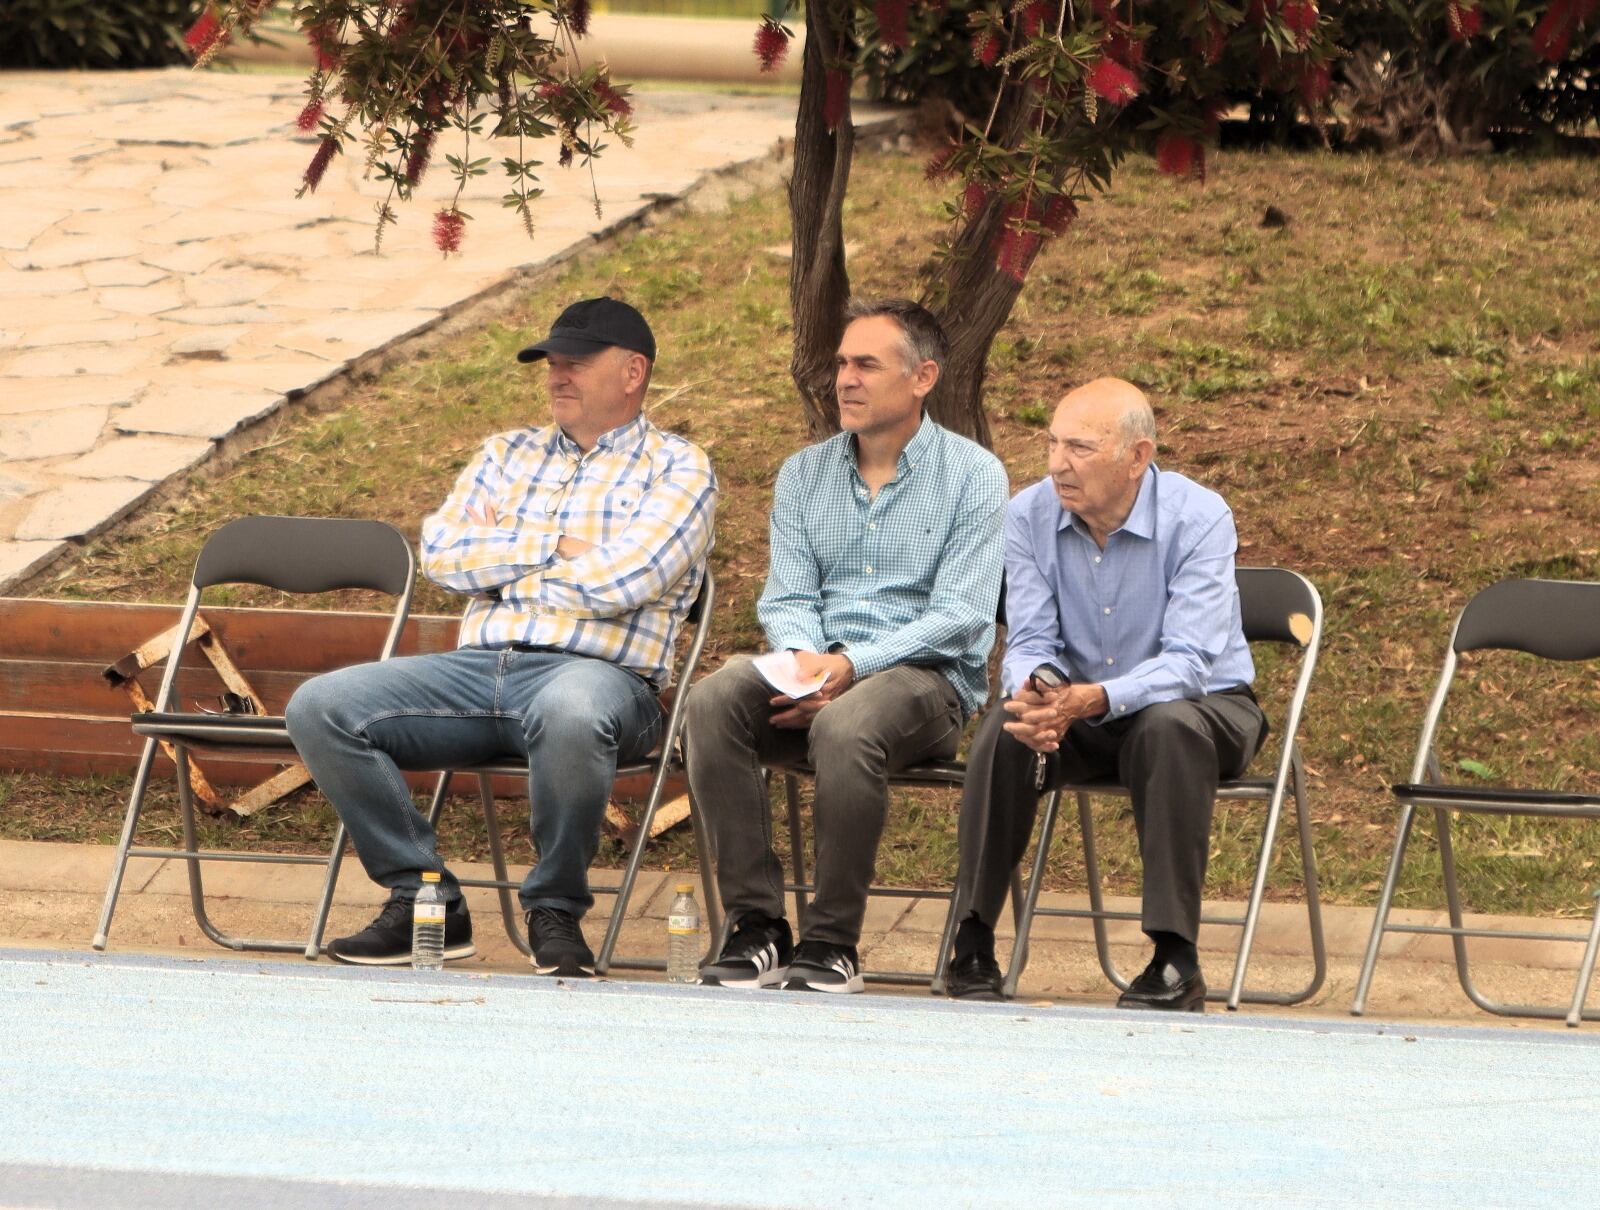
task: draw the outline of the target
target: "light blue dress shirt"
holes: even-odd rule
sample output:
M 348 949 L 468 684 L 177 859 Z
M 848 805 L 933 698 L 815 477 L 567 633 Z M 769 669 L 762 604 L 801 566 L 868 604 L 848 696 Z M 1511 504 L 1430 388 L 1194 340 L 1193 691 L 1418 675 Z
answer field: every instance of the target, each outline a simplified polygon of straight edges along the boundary
M 779 471 L 770 520 L 770 569 L 757 609 L 770 648 L 822 652 L 842 643 L 859 679 L 901 664 L 933 666 L 950 680 L 966 713 L 976 710 L 987 697 L 986 660 L 993 643 L 1002 563 L 1002 529 L 1008 490 L 1007 473 L 993 454 L 925 418 L 899 458 L 896 476 L 873 496 L 858 472 L 853 435 L 844 432 L 790 456 Z
M 1149 467 L 1128 518 L 1100 550 L 1082 520 L 1062 506 L 1049 478 L 1021 491 L 1009 505 L 1005 535 L 1008 637 L 1001 680 L 1012 694 L 1041 663 L 1053 662 L 1078 683 L 1099 683 L 1107 693 L 1110 708 L 1100 721 L 1125 716 L 1160 702 L 1200 696 L 1252 683 L 1255 668 L 1243 633 L 1235 575 L 1236 531 L 1230 509 L 1218 494 L 1178 474 Z

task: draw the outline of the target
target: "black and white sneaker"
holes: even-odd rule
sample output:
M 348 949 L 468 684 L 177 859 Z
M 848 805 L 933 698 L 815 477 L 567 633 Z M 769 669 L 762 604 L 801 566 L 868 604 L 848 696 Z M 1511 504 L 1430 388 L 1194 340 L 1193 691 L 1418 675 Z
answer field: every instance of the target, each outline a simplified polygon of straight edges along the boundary
M 791 928 L 787 921 L 756 914 L 742 918 L 736 931 L 724 945 L 718 959 L 701 969 L 701 982 L 707 985 L 754 990 L 782 985 L 794 954 Z
M 348 964 L 383 966 L 409 965 L 412 957 L 412 922 L 414 906 L 410 899 L 391 898 L 372 922 L 361 932 L 329 942 L 325 951 L 332 960 Z M 464 899 L 458 899 L 447 908 L 444 953 L 445 960 L 463 959 L 475 954 L 470 917 Z
M 796 949 L 784 986 L 786 990 L 805 990 L 839 994 L 863 992 L 864 986 L 856 948 L 824 942 L 803 940 Z
M 584 938 L 576 917 L 560 908 L 536 907 L 526 913 L 529 947 L 533 951 L 530 961 L 538 974 L 572 977 L 594 975 L 595 958 Z

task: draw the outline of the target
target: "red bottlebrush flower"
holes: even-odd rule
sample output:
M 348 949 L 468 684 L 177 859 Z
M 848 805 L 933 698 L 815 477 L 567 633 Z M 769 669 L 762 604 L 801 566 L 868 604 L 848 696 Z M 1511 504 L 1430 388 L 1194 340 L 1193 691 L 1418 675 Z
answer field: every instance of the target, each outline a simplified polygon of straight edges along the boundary
M 1023 11 L 1021 17 L 1021 24 L 1024 35 L 1029 38 L 1036 37 L 1044 27 L 1046 21 L 1051 14 L 1051 5 L 1045 0 L 1034 0 Z
M 1247 13 L 1247 18 L 1251 23 L 1259 26 L 1265 24 L 1268 17 L 1277 11 L 1277 0 L 1251 0 Z
M 1132 38 L 1127 28 L 1123 27 L 1116 30 L 1104 45 L 1104 54 L 1136 73 L 1143 67 L 1145 47 L 1143 40 Z
M 315 53 L 317 71 L 329 71 L 336 67 L 340 60 L 342 52 L 337 29 L 330 25 L 319 24 L 308 27 L 306 31 L 308 42 Z
M 1331 70 L 1327 64 L 1310 64 L 1302 68 L 1299 81 L 1299 90 L 1306 107 L 1315 110 L 1328 96 L 1331 86 Z
M 780 65 L 786 56 L 789 48 L 789 36 L 779 25 L 770 21 L 763 21 L 756 33 L 754 43 L 754 50 L 762 72 L 773 72 Z
M 1085 77 L 1085 84 L 1101 98 L 1113 104 L 1122 105 L 1136 97 L 1140 91 L 1139 81 L 1132 71 L 1112 58 L 1102 58 Z
M 827 129 L 832 130 L 836 129 L 845 116 L 849 95 L 851 77 L 848 72 L 830 68 L 825 75 L 825 91 L 822 117 Z
M 990 29 L 985 28 L 977 32 L 972 39 L 971 47 L 975 61 L 985 67 L 993 67 L 999 57 L 1000 45 Z
M 319 100 L 312 100 L 306 104 L 296 119 L 296 128 L 303 132 L 308 132 L 316 128 L 324 112 L 323 102 Z
M 405 167 L 405 176 L 407 184 L 414 187 L 420 182 L 430 161 L 432 147 L 436 133 L 433 129 L 424 128 L 414 135 Z
M 959 148 L 957 144 L 951 143 L 933 155 L 926 164 L 924 171 L 925 179 L 931 181 L 946 179 L 954 173 L 953 162 Z
M 537 87 L 536 94 L 541 100 L 553 103 L 562 100 L 568 91 L 565 83 L 555 82 L 547 82 Z
M 435 217 L 432 230 L 433 243 L 446 256 L 459 251 L 465 229 L 465 218 L 458 210 L 440 210 Z
M 305 187 L 312 192 L 316 190 L 339 146 L 337 138 L 330 136 L 323 138 L 305 172 L 303 178 Z
M 1069 197 L 1064 195 L 1057 195 L 1050 200 L 1046 207 L 1041 222 L 1052 236 L 1060 236 L 1065 232 L 1078 215 L 1076 203 Z
M 1156 158 L 1158 167 L 1161 172 L 1183 179 L 1193 178 L 1204 181 L 1205 155 L 1203 145 L 1193 138 L 1173 132 L 1166 132 L 1158 138 L 1156 146 Z
M 1452 3 L 1449 8 L 1453 14 L 1452 27 L 1452 35 L 1464 42 L 1478 35 L 1482 31 L 1483 18 L 1482 9 L 1475 7 L 1465 7 Z
M 193 54 L 198 58 L 204 56 L 217 45 L 223 34 L 222 26 L 214 12 L 208 7 L 188 30 L 185 35 L 185 43 Z
M 1582 13 L 1575 11 L 1580 7 L 1571 0 L 1554 0 L 1534 31 L 1532 42 L 1534 51 L 1548 62 L 1555 63 L 1565 57 L 1569 48 L 1572 35 L 1587 13 L 1587 5 Z
M 591 13 L 591 7 L 590 0 L 568 0 L 565 11 L 566 22 L 575 36 L 582 37 L 587 35 Z
M 1019 283 L 1023 282 L 1042 243 L 1042 238 L 1037 231 L 1019 229 L 1020 223 L 1029 219 L 1029 207 L 1024 203 L 1012 202 L 1006 208 L 1005 224 L 997 241 L 996 265 L 998 269 Z
M 1203 30 L 1191 40 L 1190 45 L 1194 52 L 1201 57 L 1207 66 L 1215 66 L 1220 60 L 1225 50 L 1228 33 L 1226 28 L 1213 16 L 1208 15 Z
M 987 188 L 978 182 L 974 181 L 968 183 L 963 193 L 962 215 L 968 221 L 972 221 L 980 214 L 987 203 L 989 198 L 989 192 Z
M 908 30 L 909 0 L 876 0 L 875 15 L 878 26 L 880 40 L 883 45 L 896 49 L 905 49 L 910 43 Z
M 608 79 L 598 79 L 594 87 L 597 95 L 607 110 L 618 117 L 626 117 L 632 113 L 632 106 L 625 97 L 613 87 Z
M 1284 23 L 1295 35 L 1297 45 L 1302 48 L 1308 45 L 1318 20 L 1318 11 L 1314 0 L 1285 0 L 1281 10 Z

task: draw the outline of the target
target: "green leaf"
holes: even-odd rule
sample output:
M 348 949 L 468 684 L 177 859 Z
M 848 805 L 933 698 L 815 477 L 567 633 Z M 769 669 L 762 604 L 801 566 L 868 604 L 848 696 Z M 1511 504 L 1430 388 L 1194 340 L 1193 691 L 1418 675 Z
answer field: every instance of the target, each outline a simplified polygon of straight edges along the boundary
M 1457 767 L 1460 771 L 1484 781 L 1492 780 L 1495 776 L 1494 770 L 1489 766 L 1479 761 L 1471 759 L 1463 759 L 1456 762 Z

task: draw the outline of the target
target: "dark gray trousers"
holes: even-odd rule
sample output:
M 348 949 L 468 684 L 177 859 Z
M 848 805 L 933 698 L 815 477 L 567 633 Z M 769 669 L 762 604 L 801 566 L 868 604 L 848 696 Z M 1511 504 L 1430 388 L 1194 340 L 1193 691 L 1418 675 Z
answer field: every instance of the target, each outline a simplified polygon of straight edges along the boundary
M 1081 721 L 1071 725 L 1059 750 L 1047 758 L 1046 787 L 1112 777 L 1129 789 L 1143 864 L 1142 926 L 1145 932 L 1171 931 L 1193 942 L 1197 937 L 1215 794 L 1219 780 L 1242 775 L 1269 731 L 1266 720 L 1248 687 L 1153 705 L 1131 716 L 1096 725 Z M 1037 755 L 1002 728 L 1011 716 L 996 705 L 984 719 L 972 744 L 961 809 L 958 910 L 962 919 L 972 910 L 992 928 L 1002 911 L 1012 871 L 1025 855 L 1041 795 L 1036 786 Z
M 688 777 L 696 806 L 707 823 L 715 847 L 718 879 L 724 908 L 731 922 L 754 912 L 781 919 L 785 914 L 783 870 L 773 849 L 772 816 L 763 768 L 806 760 L 814 769 L 815 889 L 803 927 L 804 938 L 852 947 L 858 942 L 888 806 L 888 775 L 920 760 L 949 758 L 956 752 L 964 722 L 958 698 L 948 679 L 933 669 L 900 665 L 859 681 L 817 714 L 807 731 L 771 727 L 773 690 L 747 657 L 738 657 L 694 686 L 684 705 Z

